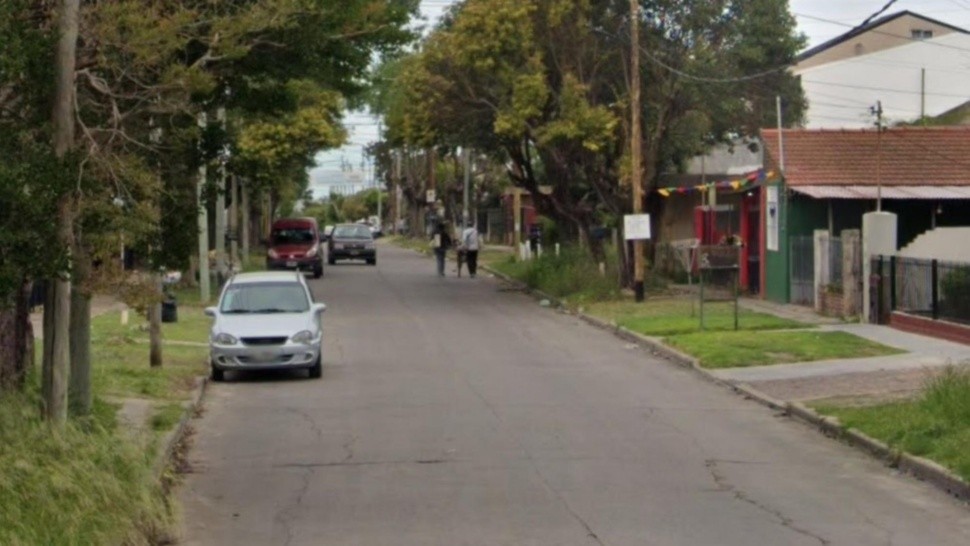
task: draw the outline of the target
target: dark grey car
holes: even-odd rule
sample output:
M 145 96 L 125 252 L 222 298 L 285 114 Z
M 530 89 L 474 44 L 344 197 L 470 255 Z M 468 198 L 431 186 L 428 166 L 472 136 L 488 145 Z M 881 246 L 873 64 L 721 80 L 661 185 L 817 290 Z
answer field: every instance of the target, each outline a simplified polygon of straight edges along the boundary
M 333 265 L 338 260 L 364 260 L 370 265 L 376 265 L 377 254 L 373 237 L 368 225 L 361 224 L 342 224 L 335 226 L 328 240 L 328 250 L 327 259 L 329 264 Z

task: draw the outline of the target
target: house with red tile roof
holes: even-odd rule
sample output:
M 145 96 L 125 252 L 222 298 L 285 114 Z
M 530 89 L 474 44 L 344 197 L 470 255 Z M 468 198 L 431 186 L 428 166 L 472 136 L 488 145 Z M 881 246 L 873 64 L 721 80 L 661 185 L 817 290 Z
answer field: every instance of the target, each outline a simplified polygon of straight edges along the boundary
M 863 214 L 877 210 L 892 212 L 898 216 L 898 249 L 930 229 L 946 226 L 970 226 L 970 126 L 952 127 L 901 127 L 861 130 L 764 129 L 761 133 L 766 169 L 774 169 L 783 174 L 778 182 L 766 184 L 762 192 L 762 263 L 763 295 L 776 301 L 799 302 L 796 268 L 805 238 L 810 238 L 815 230 L 826 230 L 835 235 L 846 229 L 861 229 Z

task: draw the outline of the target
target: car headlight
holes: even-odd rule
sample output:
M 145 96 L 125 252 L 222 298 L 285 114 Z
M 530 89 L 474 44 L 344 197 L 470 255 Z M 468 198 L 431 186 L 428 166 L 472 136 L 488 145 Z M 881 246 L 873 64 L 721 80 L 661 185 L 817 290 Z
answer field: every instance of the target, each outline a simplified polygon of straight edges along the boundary
M 314 333 L 308 330 L 303 330 L 292 336 L 292 342 L 297 343 L 303 344 L 307 344 L 313 341 L 317 337 Z
M 212 338 L 213 342 L 219 345 L 234 345 L 238 343 L 237 338 L 227 333 L 219 333 Z
M 318 248 L 314 245 L 308 249 L 305 255 L 307 257 L 315 257 L 318 251 Z

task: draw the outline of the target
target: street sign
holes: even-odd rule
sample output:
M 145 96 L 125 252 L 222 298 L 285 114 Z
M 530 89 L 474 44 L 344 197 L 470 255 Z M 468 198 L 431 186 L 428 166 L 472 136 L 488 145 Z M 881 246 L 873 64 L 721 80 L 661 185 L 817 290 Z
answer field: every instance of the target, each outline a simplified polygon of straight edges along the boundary
M 426 191 L 426 202 L 430 204 L 435 202 L 436 198 L 436 193 L 434 189 L 430 189 Z
M 647 240 L 651 239 L 651 226 L 649 214 L 631 214 L 624 216 L 624 238 L 627 240 Z

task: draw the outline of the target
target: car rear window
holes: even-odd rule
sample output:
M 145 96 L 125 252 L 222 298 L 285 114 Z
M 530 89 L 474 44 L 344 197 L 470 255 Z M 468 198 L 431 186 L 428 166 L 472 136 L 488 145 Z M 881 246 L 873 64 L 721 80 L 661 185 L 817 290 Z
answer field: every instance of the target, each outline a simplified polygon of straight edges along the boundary
M 313 230 L 309 228 L 279 228 L 273 230 L 271 238 L 274 245 L 297 244 L 304 244 L 313 243 L 315 239 Z
M 220 304 L 220 312 L 228 314 L 271 313 L 293 313 L 306 312 L 309 308 L 310 303 L 305 289 L 299 282 L 266 282 L 264 283 L 244 283 L 231 285 L 226 289 Z
M 368 226 L 362 225 L 356 225 L 352 226 L 336 226 L 332 235 L 335 238 L 371 239 L 372 235 Z

